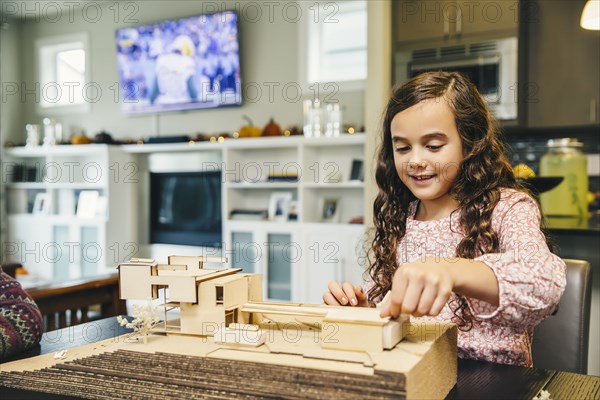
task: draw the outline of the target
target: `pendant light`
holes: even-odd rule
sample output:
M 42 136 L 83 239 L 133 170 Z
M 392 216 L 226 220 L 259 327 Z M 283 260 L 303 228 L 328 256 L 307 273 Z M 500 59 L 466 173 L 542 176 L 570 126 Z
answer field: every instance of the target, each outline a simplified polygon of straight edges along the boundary
M 580 24 L 582 28 L 589 30 L 600 30 L 600 0 L 588 0 L 584 7 L 581 17 Z

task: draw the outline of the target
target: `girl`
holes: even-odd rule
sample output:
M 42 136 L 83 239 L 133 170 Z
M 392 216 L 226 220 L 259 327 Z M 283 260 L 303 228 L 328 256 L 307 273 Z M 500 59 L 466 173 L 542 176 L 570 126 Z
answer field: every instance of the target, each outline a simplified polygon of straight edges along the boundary
M 374 203 L 375 234 L 371 248 L 368 293 L 361 288 L 332 281 L 323 297 L 327 305 L 373 306 L 390 290 L 389 299 L 383 304 L 381 316 L 397 317 L 401 312 L 422 320 L 453 321 L 459 326 L 458 344 L 460 357 L 527 366 L 532 366 L 531 343 L 534 327 L 552 313 L 558 303 L 566 285 L 565 263 L 550 251 L 540 227 L 541 216 L 537 202 L 516 182 L 499 137 L 499 129 L 484 100 L 472 83 L 459 73 L 432 72 L 419 75 L 395 91 L 387 106 L 383 126 L 383 139 L 378 155 L 375 177 L 380 191 Z

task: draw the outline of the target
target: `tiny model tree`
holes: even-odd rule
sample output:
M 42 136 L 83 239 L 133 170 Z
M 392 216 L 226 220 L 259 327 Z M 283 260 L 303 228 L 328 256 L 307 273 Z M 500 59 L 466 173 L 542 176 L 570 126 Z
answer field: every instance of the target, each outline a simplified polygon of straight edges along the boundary
M 160 321 L 157 308 L 153 306 L 151 302 L 149 302 L 145 305 L 135 304 L 133 306 L 133 315 L 134 319 L 130 322 L 126 319 L 120 316 L 117 316 L 117 320 L 121 326 L 125 326 L 127 328 L 133 329 L 132 337 L 137 337 L 141 336 L 145 344 L 147 344 L 147 338 L 152 328 Z

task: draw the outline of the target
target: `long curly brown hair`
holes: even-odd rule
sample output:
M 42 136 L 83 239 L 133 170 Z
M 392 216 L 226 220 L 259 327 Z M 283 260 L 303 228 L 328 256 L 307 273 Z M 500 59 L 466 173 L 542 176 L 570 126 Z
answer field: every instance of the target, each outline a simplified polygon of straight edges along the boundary
M 397 268 L 397 253 L 399 244 L 406 232 L 406 222 L 410 203 L 417 199 L 399 178 L 394 161 L 391 130 L 391 122 L 396 114 L 427 99 L 436 99 L 442 97 L 447 101 L 455 117 L 455 122 L 462 142 L 463 157 L 456 180 L 448 193 L 459 201 L 460 227 L 464 236 L 456 250 L 456 257 L 472 259 L 483 254 L 498 251 L 499 239 L 492 226 L 492 212 L 499 201 L 502 188 L 511 188 L 528 192 L 515 178 L 510 164 L 505 154 L 506 147 L 501 139 L 498 124 L 476 87 L 463 74 L 451 72 L 432 72 L 419 75 L 393 91 L 384 115 L 382 139 L 378 153 L 376 168 L 376 181 L 380 190 L 373 204 L 374 218 L 374 236 L 370 250 L 368 273 L 374 284 L 369 292 L 369 299 L 379 298 L 391 289 L 393 276 Z M 472 329 L 473 318 L 463 296 L 457 295 L 456 300 L 450 304 L 454 314 L 453 320 L 462 330 Z

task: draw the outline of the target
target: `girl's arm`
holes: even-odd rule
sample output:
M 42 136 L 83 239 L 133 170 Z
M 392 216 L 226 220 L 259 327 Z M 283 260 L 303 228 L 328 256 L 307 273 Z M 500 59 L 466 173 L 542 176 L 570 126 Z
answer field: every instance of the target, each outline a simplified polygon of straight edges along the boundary
M 566 286 L 565 263 L 548 249 L 544 236 L 539 227 L 541 218 L 538 206 L 530 196 L 512 190 L 494 210 L 493 225 L 500 238 L 500 248 L 498 252 L 485 254 L 473 260 L 463 259 L 448 259 L 431 257 L 401 266 L 394 276 L 391 301 L 382 310 L 382 316 L 389 315 L 397 316 L 401 312 L 418 316 L 439 314 L 453 291 L 465 296 L 474 316 L 479 319 L 494 320 L 501 324 L 525 327 L 534 327 L 553 312 Z

